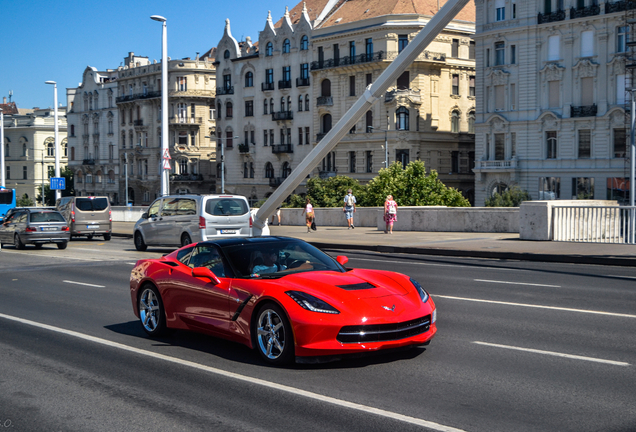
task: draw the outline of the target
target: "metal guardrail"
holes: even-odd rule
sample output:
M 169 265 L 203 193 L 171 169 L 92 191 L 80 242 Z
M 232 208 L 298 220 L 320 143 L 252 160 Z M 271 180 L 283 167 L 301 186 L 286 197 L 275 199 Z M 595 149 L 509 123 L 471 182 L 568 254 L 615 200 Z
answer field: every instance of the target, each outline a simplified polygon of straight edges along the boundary
M 554 206 L 552 215 L 553 235 L 553 241 L 589 242 L 602 243 L 636 244 L 636 207 L 618 206 L 583 207 L 579 206 Z

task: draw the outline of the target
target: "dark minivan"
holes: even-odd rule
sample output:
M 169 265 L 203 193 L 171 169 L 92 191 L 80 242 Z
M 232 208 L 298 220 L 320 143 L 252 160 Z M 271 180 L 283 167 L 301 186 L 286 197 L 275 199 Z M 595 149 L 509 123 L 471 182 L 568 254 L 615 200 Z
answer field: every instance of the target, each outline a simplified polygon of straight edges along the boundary
M 71 231 L 71 236 L 85 236 L 91 239 L 96 235 L 101 236 L 107 241 L 111 239 L 112 229 L 112 214 L 108 197 L 90 196 L 72 196 L 58 199 L 56 206 L 57 210 L 60 211 L 68 223 Z

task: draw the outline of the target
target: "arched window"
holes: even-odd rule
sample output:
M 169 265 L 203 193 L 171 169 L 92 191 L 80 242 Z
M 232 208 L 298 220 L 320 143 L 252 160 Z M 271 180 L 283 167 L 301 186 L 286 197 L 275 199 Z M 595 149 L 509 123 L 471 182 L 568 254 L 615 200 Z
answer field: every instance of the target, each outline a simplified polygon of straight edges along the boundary
M 5 137 L 5 157 L 10 157 L 10 141 L 8 137 Z
M 459 133 L 459 113 L 457 110 L 453 110 L 451 114 L 451 132 L 455 133 Z
M 267 99 L 264 100 L 263 113 L 264 115 L 268 114 L 268 103 Z
M 22 156 L 27 156 L 27 147 L 26 143 L 23 143 L 22 148 Z
M 74 161 L 75 159 L 75 147 L 71 147 L 71 161 Z
M 321 120 L 322 132 L 324 134 L 328 133 L 331 130 L 332 126 L 332 116 L 329 114 L 324 114 Z
M 270 113 L 274 113 L 274 101 L 272 97 L 270 100 Z
M 178 160 L 179 168 L 179 174 L 187 174 L 188 172 L 188 162 L 187 158 L 182 158 Z
M 274 170 L 273 165 L 269 162 L 267 162 L 265 166 L 265 177 L 268 178 L 274 178 Z
M 303 35 L 301 39 L 300 48 L 300 50 L 307 50 L 308 48 L 308 37 L 307 35 Z
M 305 111 L 309 111 L 309 96 L 307 93 L 305 96 Z
M 228 118 L 232 118 L 233 116 L 233 107 L 232 102 L 227 102 L 226 107 L 226 117 Z
M 253 73 L 250 71 L 248 71 L 245 75 L 245 87 L 253 87 Z
M 225 50 L 224 53 L 224 59 L 229 59 L 230 57 L 230 52 L 229 50 Z
M 409 112 L 407 108 L 405 107 L 400 107 L 396 112 L 396 128 L 399 130 L 409 130 Z
M 468 133 L 473 134 L 475 133 L 474 129 L 475 119 L 475 113 L 474 111 L 470 111 L 468 115 Z
M 293 107 L 292 109 L 292 101 L 291 96 L 288 96 L 287 99 L 287 109 L 288 111 L 292 111 Z
M 273 46 L 272 42 L 268 42 L 266 45 L 265 54 L 265 56 L 272 56 L 273 52 Z
M 220 119 L 221 119 L 222 113 L 222 106 L 220 102 L 219 102 L 217 106 L 217 118 Z
M 75 129 L 74 125 L 71 125 L 70 128 L 70 136 L 75 136 Z
M 291 168 L 289 162 L 284 162 L 282 166 L 282 170 L 281 174 L 282 178 L 287 178 L 291 172 Z
M 303 111 L 303 96 L 301 95 L 299 95 L 298 100 L 298 111 L 301 112 Z
M 365 117 L 366 123 L 366 133 L 371 133 L 373 130 L 373 113 L 370 109 L 369 112 L 368 110 Z
M 331 87 L 330 80 L 328 79 L 324 79 L 321 83 L 321 96 L 324 97 L 330 97 L 331 95 Z
M 285 39 L 283 43 L 283 53 L 289 53 L 290 51 L 290 43 L 289 39 Z
M 280 104 L 280 111 L 283 112 L 285 111 L 285 97 L 281 97 Z

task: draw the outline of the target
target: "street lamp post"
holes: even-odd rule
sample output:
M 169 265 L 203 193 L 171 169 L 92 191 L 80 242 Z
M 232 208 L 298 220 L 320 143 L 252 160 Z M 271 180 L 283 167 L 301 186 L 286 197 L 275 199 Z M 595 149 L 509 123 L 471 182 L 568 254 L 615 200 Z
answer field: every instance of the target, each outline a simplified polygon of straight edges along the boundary
M 388 129 L 376 129 L 372 126 L 367 126 L 368 129 L 371 129 L 375 131 L 382 132 L 382 130 L 385 134 L 385 142 L 384 146 L 385 150 L 385 160 L 384 162 L 385 168 L 388 168 Z
M 220 142 L 221 152 L 221 193 L 224 194 L 225 192 L 225 181 L 224 176 L 225 178 L 224 163 L 224 146 L 221 138 Z M 205 136 L 205 139 L 206 138 L 212 139 L 216 137 L 209 136 Z M 231 139 L 240 139 L 240 137 L 239 136 L 235 136 Z M 217 138 L 217 148 L 218 146 L 219 141 Z
M 55 177 L 58 178 L 60 177 L 60 165 L 59 142 L 58 110 L 57 85 L 55 81 L 47 81 L 44 83 L 49 84 L 54 86 L 54 144 L 55 166 Z M 55 200 L 61 198 L 61 190 L 56 188 L 55 193 Z
M 4 152 L 5 148 L 4 139 L 4 124 L 3 111 L 4 110 L 0 109 L 0 186 L 4 188 L 5 186 L 5 156 Z
M 167 44 L 167 27 L 166 18 L 158 15 L 152 15 L 151 19 L 162 23 L 162 58 L 161 62 L 162 66 L 161 71 L 161 139 L 162 166 L 161 183 L 161 196 L 169 195 L 169 174 L 170 166 L 169 161 L 168 138 L 168 67 Z

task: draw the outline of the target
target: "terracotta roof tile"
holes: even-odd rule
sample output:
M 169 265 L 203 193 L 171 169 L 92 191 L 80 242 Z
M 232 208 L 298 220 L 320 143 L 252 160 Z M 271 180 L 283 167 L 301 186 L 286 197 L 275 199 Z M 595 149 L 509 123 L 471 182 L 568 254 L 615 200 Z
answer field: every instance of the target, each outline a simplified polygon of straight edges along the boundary
M 318 16 L 326 6 L 329 0 L 306 0 L 304 3 L 306 4 L 308 15 L 312 22 L 316 20 Z M 302 14 L 303 6 L 303 0 L 289 11 L 290 21 L 291 19 L 292 24 L 297 24 L 300 20 Z M 278 28 L 282 26 L 283 19 L 282 17 L 275 23 L 275 28 Z
M 4 104 L 0 104 L 0 109 L 2 109 L 3 115 L 9 115 L 18 114 L 19 112 L 17 106 L 15 102 L 11 102 Z

